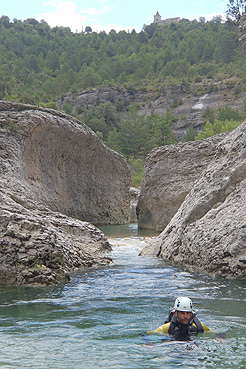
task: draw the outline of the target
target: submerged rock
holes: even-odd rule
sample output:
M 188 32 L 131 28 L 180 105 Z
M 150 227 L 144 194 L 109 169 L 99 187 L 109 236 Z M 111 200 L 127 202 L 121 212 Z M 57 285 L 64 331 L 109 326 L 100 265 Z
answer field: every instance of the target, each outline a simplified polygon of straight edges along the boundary
M 246 121 L 236 129 L 226 135 L 217 146 L 216 155 L 203 172 L 166 228 L 152 244 L 144 250 L 142 254 L 151 254 L 159 256 L 169 262 L 187 266 L 194 270 L 232 278 L 245 278 L 246 274 L 246 152 Z

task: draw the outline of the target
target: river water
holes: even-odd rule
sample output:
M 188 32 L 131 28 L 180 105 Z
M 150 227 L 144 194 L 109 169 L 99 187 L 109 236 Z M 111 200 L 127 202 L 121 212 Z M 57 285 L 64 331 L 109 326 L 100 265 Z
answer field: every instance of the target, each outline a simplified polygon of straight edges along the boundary
M 245 350 L 246 346 L 246 282 L 224 280 L 186 271 L 166 264 L 161 260 L 149 256 L 139 257 L 139 252 L 148 240 L 145 234 L 139 234 L 135 226 L 104 228 L 114 246 L 111 255 L 114 261 L 113 266 L 76 273 L 69 283 L 53 287 L 34 287 L 0 288 L 0 368 L 79 369 L 110 368 L 114 369 L 189 368 L 246 368 Z M 154 329 L 163 323 L 178 294 L 190 297 L 201 321 L 216 333 L 204 334 L 190 342 L 176 342 L 164 335 L 147 335 L 146 331 Z M 222 334 L 223 338 L 217 337 L 217 333 Z

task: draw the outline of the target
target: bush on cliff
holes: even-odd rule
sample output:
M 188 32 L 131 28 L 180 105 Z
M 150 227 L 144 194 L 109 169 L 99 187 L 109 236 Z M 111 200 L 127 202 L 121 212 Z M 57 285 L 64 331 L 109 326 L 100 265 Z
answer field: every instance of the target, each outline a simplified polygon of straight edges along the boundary
M 205 125 L 202 131 L 194 138 L 197 140 L 207 138 L 216 135 L 233 130 L 241 124 L 245 118 L 245 114 L 231 108 L 228 105 L 224 107 L 219 107 L 216 115 L 214 111 L 208 108 L 203 116 L 208 118 Z

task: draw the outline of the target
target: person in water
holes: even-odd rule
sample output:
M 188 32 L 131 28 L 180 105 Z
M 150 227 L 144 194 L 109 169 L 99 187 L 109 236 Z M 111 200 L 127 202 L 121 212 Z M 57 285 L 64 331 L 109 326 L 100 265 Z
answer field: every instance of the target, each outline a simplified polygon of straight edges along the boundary
M 178 297 L 175 301 L 174 308 L 170 311 L 169 316 L 165 323 L 156 329 L 153 333 L 167 333 L 171 335 L 178 340 L 185 340 L 190 339 L 190 337 L 199 333 L 205 332 L 210 330 L 208 327 L 201 323 L 197 317 L 195 312 L 193 309 L 192 301 L 187 297 Z

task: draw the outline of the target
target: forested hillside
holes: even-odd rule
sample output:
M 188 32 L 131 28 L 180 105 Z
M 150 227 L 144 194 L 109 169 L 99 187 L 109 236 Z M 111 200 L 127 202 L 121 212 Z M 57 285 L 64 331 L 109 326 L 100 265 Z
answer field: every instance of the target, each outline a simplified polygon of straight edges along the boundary
M 159 27 L 155 24 L 148 25 L 141 33 L 121 31 L 117 33 L 112 30 L 108 35 L 104 32 L 72 33 L 70 28 L 58 27 L 52 28 L 44 21 L 39 22 L 34 19 L 29 19 L 22 21 L 14 19 L 12 23 L 7 16 L 1 16 L 0 21 L 0 99 L 8 96 L 12 99 L 37 104 L 44 102 L 56 101 L 59 96 L 70 91 L 77 91 L 101 85 L 109 85 L 160 86 L 170 83 L 170 78 L 175 78 L 183 84 L 202 78 L 219 78 L 224 73 L 241 73 L 244 78 L 246 65 L 242 49 L 237 37 L 237 27 L 228 23 L 221 23 L 221 18 L 214 18 L 210 23 L 201 18 L 199 22 L 183 20 L 179 23 Z
M 147 91 L 152 90 L 158 96 L 170 86 L 177 85 L 182 91 L 189 90 L 189 85 L 206 80 L 211 82 L 211 93 L 214 85 L 230 77 L 236 77 L 232 85 L 235 95 L 243 91 L 246 84 L 246 59 L 238 39 L 237 27 L 229 22 L 223 23 L 219 16 L 210 21 L 203 19 L 191 21 L 184 19 L 179 22 L 160 27 L 154 24 L 143 27 L 141 33 L 121 31 L 117 33 L 113 29 L 108 35 L 104 32 L 94 33 L 88 26 L 86 32 L 72 33 L 70 28 L 58 27 L 52 28 L 44 21 L 39 22 L 33 18 L 22 21 L 16 19 L 12 21 L 6 16 L 1 16 L 0 21 L 0 99 L 54 107 L 65 94 L 74 93 L 101 86 L 110 86 L 126 88 L 133 93 L 139 89 Z M 137 113 L 137 107 L 124 106 L 123 102 L 115 107 L 103 106 L 104 111 L 81 111 L 83 120 L 95 130 L 108 145 L 118 150 L 128 157 L 141 157 L 158 145 L 175 142 L 169 125 L 177 118 L 168 110 L 164 117 L 153 116 L 140 118 Z M 130 136 L 134 139 L 129 150 L 129 137 L 123 133 L 128 124 L 135 129 L 141 137 Z M 118 112 L 124 112 L 124 122 L 114 116 Z M 69 106 L 64 105 L 64 109 L 69 112 Z M 181 103 L 174 99 L 173 104 Z M 119 135 L 123 141 L 118 143 Z

